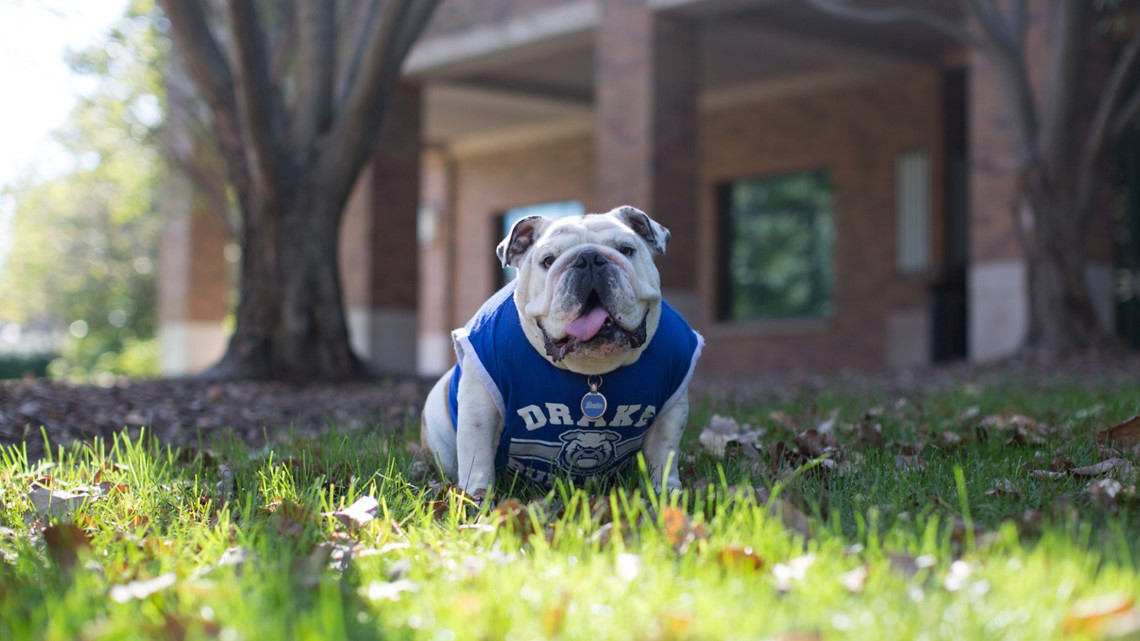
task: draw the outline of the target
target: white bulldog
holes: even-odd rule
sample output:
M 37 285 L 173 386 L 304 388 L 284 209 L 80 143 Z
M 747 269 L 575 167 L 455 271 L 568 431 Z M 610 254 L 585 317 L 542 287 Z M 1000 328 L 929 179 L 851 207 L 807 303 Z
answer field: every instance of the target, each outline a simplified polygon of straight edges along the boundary
M 677 452 L 689 409 L 687 388 L 704 342 L 661 297 L 660 278 L 652 258 L 664 253 L 671 233 L 637 208 L 622 206 L 607 213 L 552 220 L 536 215 L 518 221 L 496 250 L 501 263 L 518 268 L 518 278 L 490 299 L 465 327 L 453 332 L 458 364 L 440 379 L 428 396 L 422 416 L 421 440 L 443 471 L 465 491 L 481 498 L 494 480 L 496 469 L 507 468 L 544 484 L 561 475 L 577 479 L 608 476 L 643 451 L 655 487 L 679 488 Z

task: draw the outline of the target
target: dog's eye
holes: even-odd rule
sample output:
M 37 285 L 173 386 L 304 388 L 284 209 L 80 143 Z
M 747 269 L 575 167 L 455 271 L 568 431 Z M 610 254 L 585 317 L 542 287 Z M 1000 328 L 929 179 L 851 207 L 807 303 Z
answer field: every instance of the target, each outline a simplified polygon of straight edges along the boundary
M 540 264 L 545 269 L 549 269 L 555 261 L 555 256 L 547 256 L 543 258 Z
M 634 247 L 630 245 L 625 245 L 619 248 L 619 252 L 625 256 L 630 257 L 634 255 L 636 251 Z

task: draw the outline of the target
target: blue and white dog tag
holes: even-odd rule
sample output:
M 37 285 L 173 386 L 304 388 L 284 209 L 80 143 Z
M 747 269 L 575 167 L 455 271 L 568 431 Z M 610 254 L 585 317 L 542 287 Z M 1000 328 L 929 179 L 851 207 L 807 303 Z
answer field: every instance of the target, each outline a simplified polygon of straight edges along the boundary
M 598 390 L 602 383 L 601 377 L 598 377 L 597 383 L 593 382 L 593 377 L 589 377 L 587 383 L 590 389 L 583 397 L 581 401 L 581 409 L 584 416 L 589 419 L 596 420 L 604 416 L 608 405 L 607 400 Z

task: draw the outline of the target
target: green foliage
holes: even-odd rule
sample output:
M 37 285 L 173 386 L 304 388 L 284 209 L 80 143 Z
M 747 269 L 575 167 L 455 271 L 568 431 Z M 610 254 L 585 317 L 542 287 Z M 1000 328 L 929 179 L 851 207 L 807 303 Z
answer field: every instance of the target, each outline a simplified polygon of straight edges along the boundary
M 827 171 L 813 171 L 760 178 L 737 180 L 727 186 L 728 212 L 724 223 L 728 229 L 726 319 L 738 321 L 830 316 L 833 310 L 832 292 L 834 231 L 831 180 Z
M 832 416 L 842 450 L 854 448 L 858 435 L 842 426 L 875 415 L 884 439 L 851 474 L 826 473 L 819 461 L 776 479 L 743 460 L 716 460 L 692 443 L 702 425 L 699 417 L 688 432 L 691 477 L 684 492 L 664 495 L 651 489 L 637 470 L 598 495 L 564 485 L 511 500 L 494 497 L 484 507 L 425 478 L 400 438 L 335 429 L 319 438 L 287 437 L 270 450 L 223 443 L 214 450 L 166 449 L 145 434 L 62 448 L 47 461 L 29 461 L 18 446 L 0 452 L 0 579 L 0 638 L 529 639 L 1049 639 L 1134 638 L 1140 629 L 1140 543 L 1135 536 L 1140 512 L 1134 475 L 1112 499 L 1082 491 L 1086 478 L 1040 479 L 1030 465 L 1061 451 L 1080 465 L 1096 460 L 1095 430 L 1140 411 L 1140 389 L 1131 383 L 1114 389 L 958 389 L 878 410 L 868 405 L 885 399 L 821 396 L 737 407 L 701 401 L 700 410 L 752 421 L 779 441 L 786 417 Z M 985 441 L 970 436 L 989 414 L 1025 413 L 1050 424 L 1045 445 L 1010 444 L 995 423 Z M 952 431 L 964 440 L 958 448 L 927 445 L 924 466 L 900 466 L 893 452 L 931 432 Z M 987 492 L 1003 477 L 1022 487 L 1022 496 Z M 1040 515 L 1029 523 L 1021 517 L 1028 509 Z
M 9 379 L 18 379 L 28 375 L 36 377 L 42 377 L 46 375 L 49 365 L 55 357 L 51 354 L 35 353 L 30 354 L 14 353 L 0 353 L 0 380 Z
M 158 187 L 166 169 L 151 130 L 162 121 L 162 72 L 170 44 L 155 28 L 155 8 L 150 0 L 136 0 L 105 42 L 89 50 L 69 56 L 74 71 L 95 77 L 98 88 L 80 101 L 56 137 L 75 160 L 72 169 L 61 175 L 45 178 L 30 176 L 6 194 L 15 204 L 12 221 L 13 242 L 5 263 L 0 268 L 0 318 L 28 327 L 71 331 L 60 361 L 51 367 L 53 374 L 78 377 L 99 373 L 154 373 L 156 361 L 140 362 L 156 332 L 155 256 L 162 221 L 158 209 Z M 119 363 L 122 354 L 130 354 L 130 363 Z

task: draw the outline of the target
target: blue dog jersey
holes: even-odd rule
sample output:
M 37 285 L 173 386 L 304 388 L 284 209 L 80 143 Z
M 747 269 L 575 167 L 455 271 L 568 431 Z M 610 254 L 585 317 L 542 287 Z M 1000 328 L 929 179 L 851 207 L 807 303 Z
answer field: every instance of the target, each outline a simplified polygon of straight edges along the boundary
M 688 326 L 679 313 L 663 301 L 658 329 L 636 363 L 604 374 L 599 391 L 607 401 L 606 411 L 594 420 L 582 412 L 582 397 L 590 390 L 586 376 L 555 367 L 533 348 L 523 333 L 514 299 L 514 283 L 509 284 L 488 300 L 464 328 L 452 332 L 458 361 L 453 373 L 448 398 L 453 426 L 458 424 L 458 382 L 463 374 L 479 376 L 506 423 L 494 460 L 497 468 L 507 467 L 545 484 L 559 473 L 578 478 L 609 475 L 619 469 L 641 449 L 643 437 L 656 416 L 668 412 L 683 395 L 703 346 L 703 338 Z

